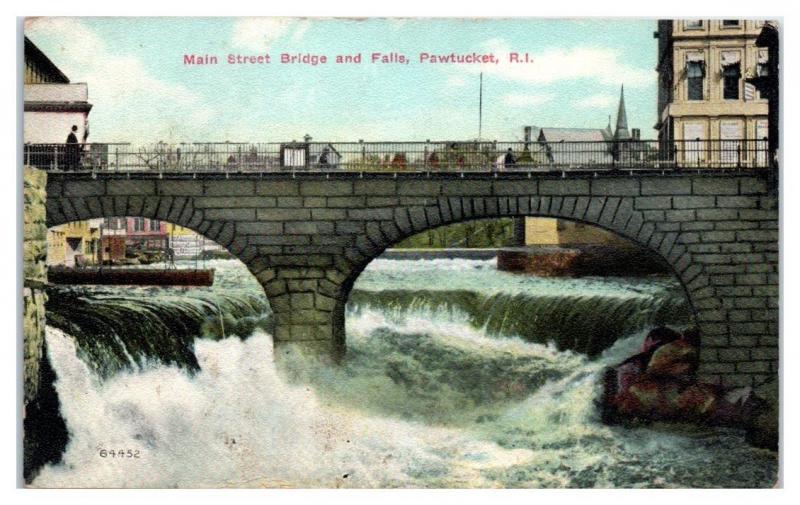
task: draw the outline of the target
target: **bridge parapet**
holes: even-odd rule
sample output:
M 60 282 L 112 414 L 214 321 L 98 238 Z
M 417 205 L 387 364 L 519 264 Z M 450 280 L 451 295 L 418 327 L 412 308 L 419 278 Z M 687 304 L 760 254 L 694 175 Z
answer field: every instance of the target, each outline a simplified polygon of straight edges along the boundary
M 658 253 L 671 267 L 684 286 L 702 335 L 700 372 L 705 380 L 730 384 L 758 384 L 778 371 L 778 202 L 762 172 L 722 173 L 695 173 L 569 173 L 557 175 L 521 173 L 440 174 L 210 174 L 202 178 L 183 175 L 52 173 L 48 180 L 48 225 L 96 217 L 141 216 L 170 221 L 192 229 L 220 243 L 245 263 L 262 284 L 276 316 L 274 339 L 278 348 L 292 344 L 341 355 L 345 345 L 344 306 L 353 283 L 368 263 L 389 247 L 408 236 L 441 225 L 483 218 L 526 216 L 556 217 L 588 223 L 608 229 Z
M 24 155 L 27 164 L 45 170 L 111 172 L 202 173 L 281 172 L 466 172 L 589 170 L 641 170 L 712 169 L 733 170 L 771 167 L 772 158 L 768 154 L 768 141 L 755 139 L 661 142 L 663 141 L 634 139 L 621 141 L 565 142 L 531 141 L 520 142 L 476 141 L 374 142 L 350 142 L 216 143 L 161 143 L 145 145 L 95 143 L 91 144 L 26 144 Z

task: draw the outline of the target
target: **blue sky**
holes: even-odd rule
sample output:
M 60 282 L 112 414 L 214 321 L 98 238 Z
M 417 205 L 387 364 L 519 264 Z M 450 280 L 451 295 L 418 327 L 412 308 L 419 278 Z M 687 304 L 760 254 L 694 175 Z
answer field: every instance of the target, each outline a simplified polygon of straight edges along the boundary
M 300 139 L 306 132 L 319 140 L 407 140 L 476 138 L 478 134 L 478 75 L 484 71 L 483 139 L 520 140 L 523 125 L 562 127 L 605 127 L 609 114 L 615 117 L 620 85 L 624 83 L 629 126 L 641 128 L 643 137 L 652 138 L 656 112 L 656 45 L 654 20 L 571 20 L 537 19 L 488 20 L 380 19 L 361 20 L 269 18 L 36 18 L 27 21 L 25 32 L 74 82 L 87 82 L 93 109 L 90 115 L 90 141 L 277 141 Z M 410 64 L 373 65 L 365 61 L 359 65 L 282 65 L 275 62 L 281 53 L 350 54 L 361 52 L 366 59 L 372 51 L 404 53 L 412 60 Z M 420 64 L 418 53 L 473 52 L 497 54 L 503 62 L 497 65 Z M 270 65 L 226 65 L 227 54 L 256 55 L 269 52 L 274 60 Z M 215 54 L 221 59 L 217 66 L 184 66 L 183 54 Z M 531 54 L 533 64 L 513 64 L 504 62 L 509 51 Z

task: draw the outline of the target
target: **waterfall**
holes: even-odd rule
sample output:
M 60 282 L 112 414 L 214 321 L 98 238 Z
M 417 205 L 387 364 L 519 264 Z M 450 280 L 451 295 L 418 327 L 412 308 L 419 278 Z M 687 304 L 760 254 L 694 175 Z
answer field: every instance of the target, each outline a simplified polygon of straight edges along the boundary
M 494 271 L 491 262 L 444 260 L 438 262 L 377 260 L 355 285 L 347 309 L 347 355 L 337 367 L 302 362 L 309 371 L 305 382 L 286 382 L 273 364 L 268 309 L 261 290 L 242 265 L 232 262 L 217 264 L 220 286 L 176 292 L 70 289 L 53 297 L 46 343 L 70 440 L 60 463 L 44 466 L 31 485 L 35 487 L 406 487 L 767 487 L 774 484 L 779 463 L 773 453 L 749 447 L 735 429 L 699 429 L 689 433 L 661 426 L 611 427 L 600 424 L 595 407 L 603 368 L 635 352 L 652 324 L 687 322 L 688 314 L 679 285 L 671 279 L 537 279 Z M 139 456 L 109 459 L 108 450 Z M 220 328 L 219 311 L 224 314 L 225 338 Z
M 554 343 L 559 350 L 573 350 L 594 357 L 612 344 L 621 336 L 649 327 L 668 324 L 684 326 L 690 323 L 690 313 L 688 305 L 683 297 L 672 292 L 640 297 L 560 295 L 539 295 L 527 293 L 485 293 L 465 290 L 445 291 L 421 290 L 395 290 L 367 291 L 355 290 L 351 295 L 349 305 L 351 313 L 357 314 L 366 309 L 378 310 L 397 320 L 409 313 L 440 314 L 449 319 L 462 319 L 475 327 L 485 328 L 488 334 L 499 337 L 513 335 L 535 343 Z

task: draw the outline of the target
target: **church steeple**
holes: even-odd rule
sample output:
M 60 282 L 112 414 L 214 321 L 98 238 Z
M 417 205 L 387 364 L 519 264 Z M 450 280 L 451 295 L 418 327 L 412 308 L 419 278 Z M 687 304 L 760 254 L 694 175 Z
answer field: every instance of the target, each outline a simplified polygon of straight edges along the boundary
M 616 129 L 614 133 L 614 140 L 626 140 L 631 138 L 627 123 L 627 118 L 624 100 L 624 85 L 621 86 L 619 105 L 618 109 L 616 125 Z

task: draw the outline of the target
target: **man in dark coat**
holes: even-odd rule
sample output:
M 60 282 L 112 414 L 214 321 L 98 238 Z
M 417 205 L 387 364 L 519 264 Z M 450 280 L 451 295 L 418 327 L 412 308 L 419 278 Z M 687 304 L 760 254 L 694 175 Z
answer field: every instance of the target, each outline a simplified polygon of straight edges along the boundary
M 516 163 L 516 158 L 513 153 L 512 148 L 508 148 L 506 155 L 505 154 L 504 165 L 507 167 L 511 166 L 513 167 Z
M 65 153 L 67 168 L 69 170 L 74 170 L 78 167 L 80 159 L 80 148 L 76 134 L 78 129 L 77 125 L 73 125 L 66 141 L 66 148 Z
M 323 148 L 323 149 L 318 161 L 318 164 L 320 168 L 326 168 L 329 166 L 329 162 L 328 158 L 330 150 L 327 146 Z

